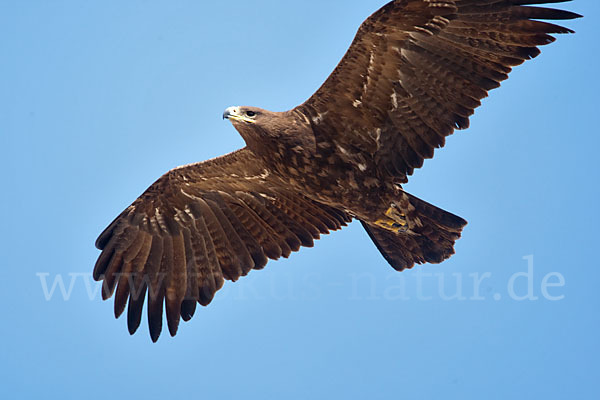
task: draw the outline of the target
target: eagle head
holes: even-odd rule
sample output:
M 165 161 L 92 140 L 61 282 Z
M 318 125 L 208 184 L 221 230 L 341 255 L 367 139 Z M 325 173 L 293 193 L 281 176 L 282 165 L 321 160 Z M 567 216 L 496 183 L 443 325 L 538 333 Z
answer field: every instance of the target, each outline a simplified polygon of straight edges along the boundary
M 231 121 L 236 127 L 240 124 L 256 124 L 264 114 L 266 111 L 255 107 L 247 107 L 233 106 L 226 109 L 223 114 L 223 119 L 227 119 Z
M 260 143 L 266 144 L 271 139 L 278 135 L 279 130 L 277 126 L 281 118 L 279 113 L 272 112 L 255 107 L 239 106 L 234 106 L 226 109 L 223 114 L 223 119 L 228 119 L 245 140 L 251 147 Z
M 305 145 L 304 141 L 310 139 L 313 135 L 307 135 L 311 127 L 303 120 L 289 112 L 274 112 L 255 107 L 239 106 L 227 108 L 223 114 L 223 119 L 228 119 L 244 139 L 249 147 L 257 154 L 262 153 L 268 154 L 280 146 L 292 148 Z

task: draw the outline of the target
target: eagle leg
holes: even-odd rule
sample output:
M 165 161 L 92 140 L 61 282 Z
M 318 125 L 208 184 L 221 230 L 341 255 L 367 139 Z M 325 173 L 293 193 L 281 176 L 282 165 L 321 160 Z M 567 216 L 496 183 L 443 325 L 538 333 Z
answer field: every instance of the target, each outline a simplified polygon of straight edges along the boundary
M 386 218 L 376 220 L 375 223 L 378 227 L 397 233 L 406 232 L 408 228 L 408 224 L 406 219 L 406 215 L 400 211 L 395 203 L 392 203 L 390 207 L 384 212 Z

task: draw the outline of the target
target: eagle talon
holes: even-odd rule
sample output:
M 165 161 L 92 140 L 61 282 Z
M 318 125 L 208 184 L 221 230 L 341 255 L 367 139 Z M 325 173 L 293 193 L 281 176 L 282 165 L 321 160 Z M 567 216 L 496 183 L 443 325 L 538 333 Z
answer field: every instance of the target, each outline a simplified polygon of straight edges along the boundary
M 386 210 L 385 215 L 390 218 L 399 222 L 406 222 L 405 214 L 399 211 L 397 206 L 395 205 L 397 204 L 392 203 L 392 205 Z
M 374 224 L 381 228 L 398 233 L 407 231 L 408 226 L 405 214 L 399 211 L 396 205 L 392 204 L 384 214 L 388 218 L 376 220 Z
M 391 231 L 396 233 L 405 232 L 407 231 L 407 227 L 405 222 L 403 223 L 398 222 L 388 219 L 381 219 L 376 221 L 375 220 L 375 225 L 386 230 Z

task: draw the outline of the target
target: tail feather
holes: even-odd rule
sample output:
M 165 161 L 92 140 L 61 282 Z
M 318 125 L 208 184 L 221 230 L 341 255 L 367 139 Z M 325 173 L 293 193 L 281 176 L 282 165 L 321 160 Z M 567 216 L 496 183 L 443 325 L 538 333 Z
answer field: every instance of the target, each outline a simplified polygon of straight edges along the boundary
M 462 230 L 467 223 L 464 219 L 443 210 L 413 196 L 405 193 L 411 206 L 411 210 L 407 212 L 410 228 L 407 232 L 396 233 L 361 221 L 363 226 L 383 256 L 393 268 L 400 271 L 412 267 L 416 264 L 431 263 L 439 263 L 447 259 L 454 254 L 454 243 L 460 236 Z

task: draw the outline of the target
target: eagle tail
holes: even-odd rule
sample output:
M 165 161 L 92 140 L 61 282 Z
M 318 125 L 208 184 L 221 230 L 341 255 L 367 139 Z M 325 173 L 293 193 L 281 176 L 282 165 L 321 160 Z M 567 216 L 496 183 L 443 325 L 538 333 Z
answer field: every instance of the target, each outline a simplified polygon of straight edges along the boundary
M 363 226 L 382 255 L 394 269 L 401 271 L 408 268 L 412 268 L 415 264 L 430 263 L 440 263 L 454 254 L 454 242 L 461 237 L 461 231 L 468 222 L 463 219 L 404 192 L 410 205 L 406 213 L 409 229 L 399 232 L 395 232 L 361 221 Z

